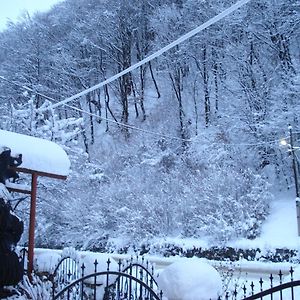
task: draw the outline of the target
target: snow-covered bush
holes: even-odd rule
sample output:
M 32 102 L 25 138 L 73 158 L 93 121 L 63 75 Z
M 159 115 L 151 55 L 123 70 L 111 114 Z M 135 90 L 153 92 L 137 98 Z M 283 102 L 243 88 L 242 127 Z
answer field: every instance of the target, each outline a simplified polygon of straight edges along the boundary
M 198 200 L 193 202 L 193 210 L 186 210 L 186 221 L 184 224 L 185 235 L 194 237 L 205 236 L 210 240 L 225 242 L 233 238 L 241 237 L 254 238 L 259 235 L 262 222 L 263 222 L 268 214 L 269 208 L 269 204 L 272 198 L 272 194 L 270 193 L 268 181 L 257 171 L 255 172 L 250 166 L 253 160 L 247 161 L 245 153 L 239 152 L 239 149 L 234 146 L 227 146 L 213 142 L 218 139 L 212 133 L 210 139 L 212 145 L 200 146 L 196 143 L 191 146 L 189 159 L 193 162 L 192 171 L 198 175 L 189 184 L 189 191 L 198 192 L 197 196 Z
M 97 147 L 97 153 L 91 152 L 90 161 L 80 152 L 72 151 L 70 156 L 73 170 L 67 182 L 50 182 L 45 180 L 39 194 L 43 202 L 38 206 L 40 222 L 38 222 L 37 241 L 39 245 L 57 247 L 61 245 L 79 248 L 105 251 L 109 238 L 122 238 L 124 247 L 131 245 L 137 246 L 140 242 L 149 240 L 155 237 L 189 237 L 209 239 L 220 244 L 236 237 L 244 237 L 253 238 L 259 234 L 261 225 L 268 213 L 268 207 L 271 196 L 267 180 L 252 168 L 248 167 L 248 163 L 237 150 L 214 146 L 210 151 L 204 146 L 200 148 L 196 140 L 188 152 L 177 155 L 167 143 L 162 151 L 158 142 L 146 146 L 136 138 L 134 147 L 124 144 L 112 137 L 109 143 L 114 148 L 114 152 L 109 151 L 110 147 L 101 147 L 101 142 Z M 105 143 L 110 139 L 106 136 Z M 57 222 L 53 223 L 54 215 Z M 241 158 L 236 161 L 238 154 Z
M 241 237 L 254 238 L 259 235 L 261 225 L 268 213 L 268 207 L 271 196 L 268 190 L 267 182 L 259 175 L 255 175 L 250 170 L 246 170 L 242 173 L 237 172 L 233 169 L 229 170 L 219 169 L 212 167 L 211 174 L 202 180 L 203 189 L 202 194 L 199 198 L 199 204 L 190 217 L 190 221 L 186 225 L 187 234 L 194 236 L 204 236 L 208 235 L 213 239 L 217 239 L 220 241 L 227 241 L 232 238 Z
M 52 299 L 52 285 L 50 281 L 44 280 L 35 275 L 32 275 L 32 277 L 31 282 L 27 276 L 23 276 L 23 280 L 16 288 L 16 292 L 20 295 L 14 296 L 13 295 L 12 299 L 18 299 L 23 300 L 27 299 L 38 300 L 44 299 L 42 300 L 48 300 Z
M 36 97 L 32 97 L 25 105 L 19 108 L 12 108 L 12 118 L 13 122 L 12 127 L 23 133 L 57 142 L 63 145 L 66 145 L 71 142 L 76 144 L 76 142 L 81 131 L 81 127 L 83 120 L 82 118 L 66 117 L 63 118 L 56 113 L 50 107 L 52 103 L 46 100 L 39 108 L 41 110 L 47 110 L 43 112 L 36 110 Z

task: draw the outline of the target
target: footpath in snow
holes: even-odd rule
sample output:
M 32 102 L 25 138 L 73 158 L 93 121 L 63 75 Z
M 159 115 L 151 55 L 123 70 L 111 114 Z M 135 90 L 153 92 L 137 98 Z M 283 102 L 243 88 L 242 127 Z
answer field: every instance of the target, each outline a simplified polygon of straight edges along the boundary
M 300 237 L 298 237 L 297 226 L 296 205 L 295 198 L 292 194 L 288 194 L 283 196 L 281 195 L 275 200 L 271 204 L 271 210 L 270 214 L 267 219 L 263 225 L 262 229 L 261 236 L 253 240 L 242 239 L 232 243 L 231 246 L 237 247 L 245 249 L 246 248 L 274 249 L 278 248 L 283 249 L 285 248 L 290 249 L 298 249 L 300 244 Z

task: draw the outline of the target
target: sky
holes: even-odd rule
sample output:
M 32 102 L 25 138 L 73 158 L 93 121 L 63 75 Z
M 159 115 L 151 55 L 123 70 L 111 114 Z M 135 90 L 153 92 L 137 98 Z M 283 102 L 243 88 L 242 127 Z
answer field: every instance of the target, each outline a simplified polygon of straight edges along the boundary
M 25 12 L 26 11 L 28 11 L 30 15 L 31 15 L 38 11 L 46 11 L 48 10 L 55 4 L 62 1 L 63 0 L 0 0 L 0 31 L 4 30 L 6 28 L 6 24 L 8 20 L 15 21 L 17 21 L 21 14 Z

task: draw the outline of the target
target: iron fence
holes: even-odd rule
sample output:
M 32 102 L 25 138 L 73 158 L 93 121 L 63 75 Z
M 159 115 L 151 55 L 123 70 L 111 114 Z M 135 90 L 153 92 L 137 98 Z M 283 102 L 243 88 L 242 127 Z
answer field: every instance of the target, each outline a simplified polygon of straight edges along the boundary
M 154 273 L 154 267 L 147 261 L 142 258 L 139 262 L 139 257 L 135 260 L 132 258 L 126 261 L 122 260 L 118 260 L 118 268 L 112 269 L 110 259 L 106 263 L 106 270 L 98 270 L 98 263 L 95 259 L 94 264 L 93 273 L 86 274 L 86 266 L 69 257 L 65 257 L 59 262 L 54 271 L 49 277 L 52 283 L 52 300 L 58 299 L 87 300 L 91 299 L 97 300 L 162 300 L 163 295 L 157 284 Z M 260 278 L 257 282 L 251 281 L 241 284 L 234 284 L 232 289 L 228 288 L 226 292 L 217 299 L 220 300 L 253 300 L 257 299 L 266 300 L 293 300 L 300 299 L 300 280 L 294 280 L 294 269 L 291 267 L 289 271 L 289 276 L 285 276 L 281 271 L 275 275 L 271 274 L 268 279 L 264 279 Z
M 158 292 L 158 287 L 154 275 L 154 268 L 147 262 L 142 261 L 141 263 L 131 260 L 126 262 L 119 260 L 118 265 L 118 270 L 111 270 L 110 266 L 111 262 L 108 258 L 107 265 L 107 270 L 98 271 L 98 263 L 96 259 L 94 262 L 94 272 L 90 274 L 85 274 L 86 267 L 83 263 L 80 267 L 76 260 L 67 266 L 64 259 L 57 266 L 51 277 L 53 283 L 52 288 L 52 300 L 65 299 L 80 300 L 91 299 L 96 300 L 100 299 L 107 300 L 162 300 L 162 292 Z M 58 270 L 61 270 L 61 277 Z
M 284 275 L 281 270 L 277 275 L 270 274 L 268 280 L 263 280 L 262 278 L 256 283 L 252 280 L 248 285 L 244 284 L 240 286 L 236 285 L 232 291 L 227 291 L 224 296 L 220 296 L 218 300 L 252 300 L 259 299 L 263 300 L 267 299 L 274 300 L 293 300 L 300 299 L 300 280 L 294 280 L 294 270 L 292 266 L 289 271 L 289 278 L 284 278 Z
M 28 259 L 27 261 L 28 254 L 28 250 L 25 248 L 21 248 L 18 253 L 19 261 L 21 262 L 23 269 L 23 273 L 26 274 L 27 274 L 27 265 Z
M 65 256 L 67 257 L 64 257 L 59 261 L 52 274 L 51 273 L 48 277 L 52 284 L 52 297 L 54 297 L 56 292 L 63 289 L 63 288 L 79 278 L 80 278 L 81 274 L 78 260 L 74 259 L 69 256 Z
M 300 280 L 296 280 L 298 281 L 293 281 L 279 285 L 280 286 L 273 287 L 267 290 L 259 292 L 259 293 L 251 295 L 251 296 L 244 298 L 244 300 L 264 299 L 264 297 L 270 296 L 269 299 L 274 299 L 285 300 L 289 299 L 290 300 L 294 300 L 299 299 L 299 295 L 298 297 L 296 297 L 295 290 L 296 287 L 300 286 Z M 289 293 L 284 293 L 286 291 Z

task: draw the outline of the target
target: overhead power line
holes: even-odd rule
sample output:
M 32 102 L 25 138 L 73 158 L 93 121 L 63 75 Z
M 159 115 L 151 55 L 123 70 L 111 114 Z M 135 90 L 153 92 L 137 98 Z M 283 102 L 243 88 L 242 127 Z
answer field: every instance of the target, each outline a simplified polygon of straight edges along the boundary
M 74 110 L 100 119 L 119 126 L 129 129 L 152 135 L 171 140 L 177 140 L 185 142 L 191 142 L 196 138 L 185 139 L 165 134 L 148 130 L 133 126 L 134 125 L 127 124 L 103 117 L 91 112 L 86 111 L 77 107 L 67 104 L 64 105 Z M 235 146 L 261 146 L 272 145 L 280 142 L 281 139 L 273 139 L 273 140 L 261 142 L 251 143 L 231 143 L 225 144 L 227 143 L 216 142 L 210 143 L 210 146 L 220 145 Z M 14 85 L 45 98 L 50 101 L 57 102 L 58 100 L 40 93 L 27 86 L 22 85 L 8 79 L 3 76 L 0 76 L 0 80 L 3 80 L 7 82 L 12 85 Z M 289 139 L 286 135 L 283 139 Z M 295 132 L 296 133 L 300 133 L 299 131 Z
M 57 103 L 48 108 L 39 109 L 41 112 L 52 108 L 56 108 L 66 104 L 74 100 L 106 85 L 110 83 L 124 75 L 132 71 L 156 58 L 171 49 L 202 31 L 217 22 L 224 18 L 238 9 L 247 3 L 252 0 L 240 0 L 233 5 L 222 12 L 201 25 L 182 36 L 168 45 L 159 50 L 137 63 L 119 73 L 100 83 L 80 92 Z
M 77 107 L 67 104 L 63 104 L 66 106 L 74 110 L 90 116 L 95 117 L 104 121 L 129 129 L 152 135 L 161 137 L 162 138 L 173 140 L 177 140 L 186 142 L 190 142 L 192 140 L 188 139 L 185 139 L 169 135 L 144 129 L 127 124 L 103 117 L 91 112 L 86 111 Z M 27 91 L 31 92 L 36 95 L 38 95 L 45 98 L 46 99 L 56 103 L 59 101 L 55 99 L 38 92 L 33 89 L 23 85 L 17 83 L 8 79 L 3 76 L 0 76 L 0 80 L 6 81 L 7 82 L 12 85 L 16 86 Z M 45 111 L 38 110 L 38 112 L 42 113 Z M 50 104 L 47 108 L 51 108 Z
M 106 85 L 110 83 L 124 75 L 132 71 L 156 58 L 171 49 L 202 31 L 217 22 L 224 18 L 241 7 L 247 3 L 252 0 L 241 0 L 236 3 L 219 14 L 215 16 L 206 22 L 182 36 L 168 45 L 157 51 L 151 55 L 139 62 L 117 74 L 104 81 L 85 90 L 61 101 L 56 100 L 52 98 L 42 94 L 26 86 L 22 86 L 14 82 L 8 80 L 4 77 L 0 75 L 0 79 L 4 80 L 10 83 L 23 88 L 28 91 L 32 92 L 41 96 L 51 101 L 58 102 L 47 107 L 38 109 L 37 111 L 42 113 L 42 112 L 59 107 L 63 105 L 86 114 L 94 116 L 101 119 L 133 130 L 137 130 L 146 133 L 170 139 L 174 139 L 186 141 L 192 141 L 189 139 L 184 139 L 146 130 L 133 126 L 98 116 L 98 115 L 91 113 L 67 104 L 74 100 Z

